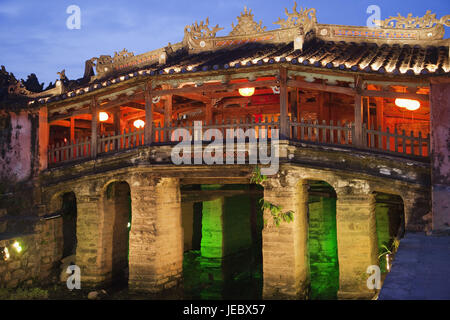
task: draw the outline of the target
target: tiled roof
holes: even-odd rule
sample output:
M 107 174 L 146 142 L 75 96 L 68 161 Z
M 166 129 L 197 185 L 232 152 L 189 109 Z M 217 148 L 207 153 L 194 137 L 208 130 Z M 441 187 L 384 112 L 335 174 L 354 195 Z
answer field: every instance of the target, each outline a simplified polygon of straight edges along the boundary
M 304 44 L 303 50 L 294 50 L 293 42 L 279 44 L 255 42 L 232 46 L 216 50 L 189 54 L 187 50 L 181 49 L 168 56 L 167 61 L 163 66 L 156 63 L 138 68 L 129 69 L 123 72 L 110 75 L 106 78 L 96 80 L 89 84 L 58 96 L 38 99 L 32 102 L 46 103 L 77 96 L 89 92 L 140 76 L 153 76 L 159 74 L 193 73 L 236 68 L 246 68 L 256 66 L 284 63 L 351 72 L 356 72 L 416 76 L 450 74 L 449 47 L 426 46 L 426 47 L 396 44 L 392 45 L 386 44 L 343 42 L 326 41 L 314 38 Z

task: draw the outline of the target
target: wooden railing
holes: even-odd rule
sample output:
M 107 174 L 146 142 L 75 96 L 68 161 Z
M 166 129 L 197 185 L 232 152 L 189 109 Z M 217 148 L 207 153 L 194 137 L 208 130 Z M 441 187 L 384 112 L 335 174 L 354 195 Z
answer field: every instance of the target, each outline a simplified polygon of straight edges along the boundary
M 324 120 L 321 124 L 317 121 L 304 121 L 302 118 L 299 123 L 295 119 L 290 122 L 290 139 L 298 141 L 309 142 L 320 144 L 349 145 L 353 144 L 354 126 L 351 122 L 346 123 L 336 122 L 336 125 L 332 120 L 328 126 Z
M 111 134 L 106 136 L 104 135 L 98 138 L 98 148 L 97 153 L 99 154 L 124 150 L 128 149 L 132 149 L 136 147 L 144 145 L 144 130 L 142 129 L 137 130 L 133 129 L 129 129 L 128 132 L 124 129 L 122 134 L 116 135 Z
M 428 133 L 426 137 L 422 137 L 422 134 L 419 130 L 417 137 L 412 130 L 408 136 L 403 129 L 400 135 L 396 128 L 392 134 L 387 127 L 386 132 L 368 129 L 363 124 L 363 147 L 370 149 L 375 149 L 391 153 L 424 157 L 430 156 L 430 136 Z
M 279 129 L 279 123 L 277 117 L 267 117 L 262 121 L 257 123 L 254 119 L 250 122 L 247 122 L 243 119 L 238 119 L 223 121 L 210 122 L 209 124 L 205 121 L 186 121 L 182 122 L 177 125 L 173 123 L 166 127 L 157 126 L 153 126 L 152 133 L 152 143 L 176 143 L 182 140 L 188 140 L 189 136 L 196 141 L 203 140 L 205 132 L 210 129 L 216 129 L 220 131 L 224 140 L 228 138 L 233 138 L 229 135 L 236 133 L 232 130 L 243 129 L 241 130 L 254 129 L 255 131 L 255 139 L 270 139 L 272 136 L 272 129 Z M 184 129 L 176 135 L 174 135 L 176 129 Z M 199 129 L 201 125 L 201 132 L 195 132 L 195 129 Z M 176 139 L 175 136 L 179 136 Z
M 62 144 L 58 143 L 49 146 L 48 155 L 48 161 L 49 165 L 57 163 L 89 158 L 90 158 L 91 154 L 91 143 L 90 139 L 86 137 L 87 138 L 76 141 L 72 143 L 68 142 Z
M 123 131 L 123 133 L 116 135 L 104 135 L 97 137 L 97 149 L 95 153 L 91 149 L 92 142 L 87 138 L 73 143 L 57 144 L 49 147 L 48 154 L 49 165 L 81 159 L 88 159 L 100 154 L 116 152 L 152 144 L 175 144 L 182 140 L 187 141 L 210 140 L 211 137 L 204 137 L 208 129 L 216 129 L 220 131 L 224 140 L 235 137 L 236 129 L 255 129 L 255 139 L 271 139 L 274 134 L 273 129 L 279 129 L 280 123 L 278 117 L 267 117 L 258 122 L 254 120 L 247 122 L 243 119 L 207 123 L 203 121 L 186 121 L 178 123 L 172 123 L 165 127 L 153 124 L 152 129 L 151 141 L 147 143 L 144 138 L 144 129 Z M 428 157 L 430 152 L 430 139 L 429 134 L 423 138 L 420 131 L 417 136 L 412 133 L 407 136 L 403 130 L 401 134 L 395 130 L 392 134 L 387 128 L 386 132 L 362 128 L 362 143 L 356 143 L 354 124 L 349 122 L 343 123 L 330 121 L 328 125 L 324 120 L 323 122 L 298 120 L 288 120 L 289 128 L 288 140 L 324 145 L 348 146 L 394 154 L 418 157 Z M 176 132 L 177 129 L 185 129 Z

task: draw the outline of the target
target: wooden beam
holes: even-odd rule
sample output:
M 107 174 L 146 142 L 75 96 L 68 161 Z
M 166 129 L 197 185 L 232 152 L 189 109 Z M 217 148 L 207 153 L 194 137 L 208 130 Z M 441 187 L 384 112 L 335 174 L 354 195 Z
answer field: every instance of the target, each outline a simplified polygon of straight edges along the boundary
M 112 100 L 103 104 L 99 105 L 100 110 L 107 110 L 130 102 L 134 102 L 136 100 L 144 100 L 144 92 L 133 93 L 135 94 L 128 96 L 129 95 L 119 98 L 115 99 L 117 100 Z
M 338 93 L 354 96 L 356 93 L 354 89 L 353 88 L 334 86 L 328 85 L 321 83 L 311 83 L 303 81 L 297 80 L 288 80 L 287 82 L 287 86 L 302 89 L 313 90 L 329 92 Z
M 194 93 L 211 92 L 223 90 L 235 90 L 240 88 L 251 87 L 265 87 L 276 86 L 280 83 L 275 80 L 263 80 L 261 81 L 257 81 L 237 83 L 230 84 L 210 85 L 205 85 L 197 87 L 188 87 L 169 89 L 157 90 L 153 91 L 155 96 L 172 95 L 181 95 L 184 93 Z
M 429 95 L 425 94 L 407 93 L 402 92 L 386 91 L 366 90 L 362 90 L 361 94 L 362 96 L 373 97 L 395 98 L 413 99 L 416 100 L 424 101 L 428 102 L 429 100 Z
M 69 118 L 72 116 L 74 116 L 84 114 L 90 114 L 91 112 L 90 106 L 85 108 L 81 109 L 65 114 L 60 114 L 48 117 L 48 123 L 51 124 L 51 122 Z
M 201 94 L 202 93 L 186 93 L 178 95 L 192 100 L 200 101 L 204 103 L 207 103 L 211 101 L 211 98 Z

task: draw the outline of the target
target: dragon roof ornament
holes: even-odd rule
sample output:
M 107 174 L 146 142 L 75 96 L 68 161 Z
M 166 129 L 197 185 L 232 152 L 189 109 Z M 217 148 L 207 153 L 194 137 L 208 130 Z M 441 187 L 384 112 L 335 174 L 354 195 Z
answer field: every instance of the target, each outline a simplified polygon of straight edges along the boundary
M 299 12 L 297 9 L 297 4 L 298 3 L 294 2 L 293 11 L 291 14 L 286 7 L 285 9 L 285 13 L 287 17 L 286 19 L 277 18 L 279 20 L 273 23 L 280 26 L 280 29 L 292 28 L 293 27 L 302 26 L 306 32 L 312 28 L 313 26 L 317 24 L 316 12 L 316 8 L 305 8 L 301 7 Z
M 205 22 L 201 21 L 199 25 L 196 20 L 194 24 L 185 27 L 184 32 L 184 37 L 183 41 L 190 49 L 199 47 L 203 48 L 212 46 L 208 39 L 215 38 L 217 32 L 224 29 L 218 26 L 218 24 L 210 30 L 209 23 L 209 18 L 207 17 Z
M 436 14 L 432 14 L 429 9 L 423 17 L 413 17 L 411 12 L 405 17 L 401 16 L 398 12 L 398 16 L 390 17 L 384 20 L 374 20 L 375 24 L 383 28 L 408 29 L 427 28 L 431 28 L 437 25 L 442 25 L 450 27 L 450 15 L 443 16 L 441 19 L 437 19 Z
M 266 31 L 266 27 L 262 27 L 262 21 L 259 22 L 259 24 L 253 20 L 254 15 L 251 13 L 251 9 L 247 10 L 246 5 L 244 8 L 244 12 L 242 12 L 240 16 L 237 17 L 239 23 L 235 26 L 233 21 L 232 24 L 232 30 L 229 35 L 230 36 L 250 35 L 253 34 L 262 33 Z

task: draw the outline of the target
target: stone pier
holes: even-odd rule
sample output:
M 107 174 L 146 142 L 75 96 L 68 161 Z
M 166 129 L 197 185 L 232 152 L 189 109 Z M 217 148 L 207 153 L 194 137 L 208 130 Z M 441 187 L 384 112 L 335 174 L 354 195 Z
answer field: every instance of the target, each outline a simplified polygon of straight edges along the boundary
M 308 224 L 307 219 L 307 209 L 308 201 L 306 180 L 298 183 L 281 184 L 279 180 L 271 179 L 264 187 L 264 198 L 265 200 L 282 207 L 283 212 L 290 210 L 294 210 L 294 221 L 290 223 L 283 223 L 278 227 L 271 225 L 271 216 L 270 212 L 265 212 L 263 218 L 267 220 L 267 224 L 263 230 L 263 299 L 303 299 L 308 296 L 309 284 L 309 267 L 307 249 Z
M 378 265 L 378 248 L 376 230 L 375 205 L 375 200 L 374 195 L 361 192 L 355 188 L 346 187 L 345 192 L 337 192 L 336 215 L 337 232 L 339 267 L 339 284 L 338 299 L 371 299 L 375 294 L 375 290 L 368 290 L 367 283 L 368 275 L 366 272 L 368 267 L 372 265 Z
M 154 293 L 177 286 L 180 282 L 182 277 L 183 245 L 183 231 L 181 221 L 181 201 L 178 178 L 155 178 L 145 175 L 135 174 L 131 180 L 132 224 L 130 235 L 129 270 L 129 290 L 153 292 Z
M 105 281 L 106 277 L 104 270 L 102 270 L 102 265 L 101 260 L 99 257 L 103 248 L 99 245 L 101 242 L 101 217 L 99 214 L 101 207 L 100 201 L 101 197 L 99 194 L 91 194 L 76 192 L 77 208 L 77 237 L 76 260 L 76 265 L 80 267 L 81 271 L 81 281 L 82 285 L 86 283 L 93 285 Z

